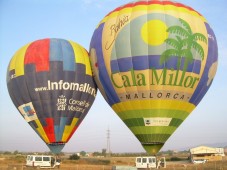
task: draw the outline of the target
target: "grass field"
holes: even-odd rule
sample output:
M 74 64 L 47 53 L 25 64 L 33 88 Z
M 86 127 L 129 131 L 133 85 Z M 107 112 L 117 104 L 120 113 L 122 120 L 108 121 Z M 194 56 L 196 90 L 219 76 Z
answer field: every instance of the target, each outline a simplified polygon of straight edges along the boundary
M 63 159 L 60 169 L 63 170 L 112 170 L 112 167 L 115 165 L 134 166 L 135 157 L 113 157 L 109 158 L 83 158 L 79 160 L 74 161 L 65 159 L 66 160 Z M 200 164 L 196 165 L 191 163 L 188 161 L 168 161 L 166 170 L 227 170 L 227 161 L 225 158 L 225 161 L 213 162 L 208 162 L 204 164 Z M 0 155 L 0 170 L 29 170 L 34 168 L 29 168 L 24 166 L 25 164 L 25 156 L 21 155 Z

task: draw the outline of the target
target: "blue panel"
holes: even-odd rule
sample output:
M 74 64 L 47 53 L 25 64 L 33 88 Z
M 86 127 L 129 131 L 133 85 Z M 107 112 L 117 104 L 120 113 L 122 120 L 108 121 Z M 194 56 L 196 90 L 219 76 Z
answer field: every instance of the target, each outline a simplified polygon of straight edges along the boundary
M 113 73 L 120 72 L 126 72 L 132 69 L 137 70 L 142 70 L 154 68 L 157 69 L 162 69 L 164 68 L 177 70 L 177 57 L 173 57 L 171 58 L 162 65 L 159 64 L 160 56 L 158 55 L 151 55 L 147 56 L 136 56 L 132 57 L 122 58 L 116 60 L 112 60 L 111 63 L 111 70 Z M 187 68 L 187 72 L 193 72 L 197 74 L 201 73 L 200 72 L 201 62 L 200 60 L 193 60 L 193 62 L 189 64 Z M 181 61 L 181 65 L 180 70 L 183 70 L 183 63 L 185 62 L 185 58 L 182 58 Z M 146 62 L 149 61 L 149 64 Z
M 91 48 L 95 48 L 97 56 L 98 65 L 99 73 L 99 77 L 102 85 L 105 90 L 105 92 L 108 98 L 108 102 L 111 106 L 116 103 L 119 103 L 120 101 L 120 100 L 112 84 L 109 76 L 105 66 L 104 58 L 102 50 L 102 33 L 104 25 L 105 24 L 101 24 L 95 31 L 95 32 L 93 35 L 90 46 L 90 50 Z
M 215 38 L 214 40 L 210 39 L 208 41 L 208 53 L 207 60 L 206 64 L 205 69 L 202 76 L 200 81 L 194 93 L 189 102 L 194 104 L 196 105 L 200 104 L 199 103 L 202 99 L 210 87 L 212 83 L 211 82 L 208 86 L 207 84 L 209 77 L 209 72 L 211 67 L 213 63 L 217 62 L 218 58 L 218 51 L 217 42 L 213 31 L 208 24 L 205 24 L 209 35 L 210 35 Z
M 74 71 L 75 69 L 75 62 L 74 51 L 71 45 L 68 41 L 61 39 L 50 39 L 50 61 L 63 61 L 63 70 L 68 71 Z
M 60 125 L 55 126 L 57 125 L 55 125 L 54 130 L 55 128 L 55 134 L 56 140 L 57 142 L 61 142 L 62 140 L 62 138 L 65 126 L 67 121 L 67 117 L 61 117 L 60 120 Z
M 49 56 L 50 60 L 51 61 L 63 61 L 62 49 L 61 44 L 59 40 L 60 39 L 50 39 L 50 55 L 49 53 L 50 57 Z
M 63 69 L 66 71 L 75 71 L 75 58 L 74 51 L 71 45 L 68 41 L 63 40 L 61 41 L 63 56 Z

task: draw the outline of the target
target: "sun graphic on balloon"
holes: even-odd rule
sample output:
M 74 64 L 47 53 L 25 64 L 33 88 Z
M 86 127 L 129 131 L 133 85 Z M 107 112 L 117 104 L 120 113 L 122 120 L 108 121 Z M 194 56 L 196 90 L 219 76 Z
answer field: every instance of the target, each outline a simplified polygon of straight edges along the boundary
M 150 45 L 155 46 L 157 46 L 163 44 L 164 42 L 168 37 L 168 32 L 166 31 L 168 27 L 167 26 L 163 21 L 159 20 L 150 20 L 143 25 L 141 29 L 141 34 L 143 41 Z

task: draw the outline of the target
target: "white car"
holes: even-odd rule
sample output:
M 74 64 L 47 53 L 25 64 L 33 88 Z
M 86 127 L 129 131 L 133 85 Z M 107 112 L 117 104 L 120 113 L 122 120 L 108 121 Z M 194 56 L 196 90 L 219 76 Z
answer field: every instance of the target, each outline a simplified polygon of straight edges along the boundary
M 46 155 L 27 155 L 26 164 L 26 166 L 30 167 L 45 168 L 53 168 L 57 166 L 59 167 L 60 165 L 60 161 L 55 158 L 57 157 Z

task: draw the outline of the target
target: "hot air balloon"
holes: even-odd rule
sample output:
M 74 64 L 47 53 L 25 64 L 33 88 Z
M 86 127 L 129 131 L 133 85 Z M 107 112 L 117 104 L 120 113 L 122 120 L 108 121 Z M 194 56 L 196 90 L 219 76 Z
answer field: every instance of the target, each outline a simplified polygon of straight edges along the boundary
M 85 117 L 95 98 L 97 88 L 94 82 L 92 75 L 90 63 L 87 51 L 81 46 L 75 42 L 62 39 L 48 38 L 35 41 L 28 44 L 19 49 L 12 58 L 8 66 L 7 79 L 7 85 L 10 96 L 15 106 L 26 121 L 47 145 L 53 153 L 59 153 L 71 137 Z
M 213 31 L 205 19 L 201 14 L 190 7 L 180 3 L 166 0 L 139 0 L 119 7 L 109 13 L 97 26 L 93 34 L 90 45 L 90 51 L 91 63 L 94 76 L 97 85 L 105 99 L 116 113 L 141 143 L 145 150 L 150 154 L 154 155 L 158 153 L 168 139 L 196 107 L 199 103 L 211 85 L 217 69 L 217 60 L 218 56 L 216 39 Z

